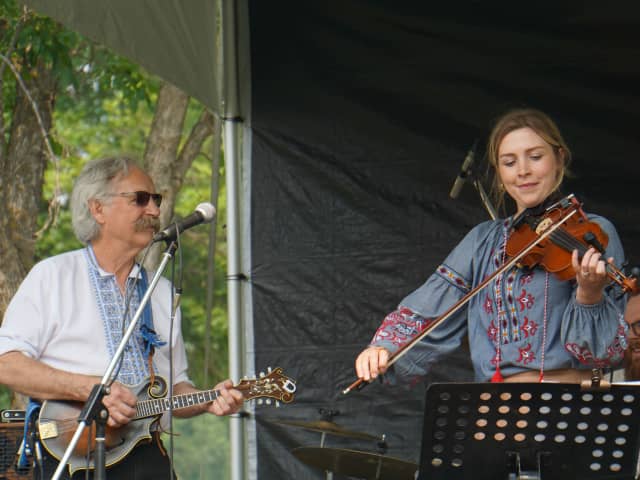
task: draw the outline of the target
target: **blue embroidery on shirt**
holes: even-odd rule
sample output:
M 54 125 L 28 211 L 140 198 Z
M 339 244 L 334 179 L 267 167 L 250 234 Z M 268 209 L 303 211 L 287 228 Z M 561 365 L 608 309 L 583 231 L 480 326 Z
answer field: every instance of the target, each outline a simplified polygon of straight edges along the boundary
M 115 275 L 102 276 L 93 251 L 89 244 L 85 250 L 88 265 L 89 277 L 96 297 L 96 301 L 103 321 L 104 333 L 109 354 L 113 356 L 122 337 L 123 331 L 122 320 L 125 319 L 125 329 L 139 307 L 142 296 L 139 290 L 132 288 L 133 278 L 127 278 L 125 290 L 130 299 L 128 311 L 124 316 L 125 298 L 120 291 L 116 281 Z M 145 341 L 140 328 L 136 328 L 129 340 L 124 352 L 117 378 L 122 384 L 133 385 L 140 383 L 149 376 L 148 357 L 145 353 Z

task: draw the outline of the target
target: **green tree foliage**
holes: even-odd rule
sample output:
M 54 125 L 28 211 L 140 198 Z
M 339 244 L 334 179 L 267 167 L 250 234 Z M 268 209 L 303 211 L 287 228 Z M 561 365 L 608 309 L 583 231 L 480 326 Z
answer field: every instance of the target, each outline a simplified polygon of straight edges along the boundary
M 74 82 L 74 72 L 72 59 L 74 48 L 78 41 L 78 36 L 47 18 L 27 13 L 12 0 L 0 0 L 0 48 L 2 53 L 11 63 L 23 79 L 27 79 L 32 75 L 36 74 L 35 66 L 40 63 L 47 65 L 54 71 L 59 88 L 64 89 Z M 3 78 L 3 97 L 4 105 L 10 106 L 15 99 L 16 83 L 16 78 L 10 70 L 5 68 Z M 10 108 L 3 111 L 5 118 L 10 119 Z
M 198 420 L 176 421 L 178 435 L 174 435 L 174 456 L 176 469 L 181 480 L 205 480 L 229 478 L 230 468 L 228 458 L 228 419 L 207 415 L 198 417 Z M 170 445 L 169 435 L 164 435 L 164 442 L 168 449 Z M 186 441 L 190 439 L 199 441 L 199 444 L 192 441 Z

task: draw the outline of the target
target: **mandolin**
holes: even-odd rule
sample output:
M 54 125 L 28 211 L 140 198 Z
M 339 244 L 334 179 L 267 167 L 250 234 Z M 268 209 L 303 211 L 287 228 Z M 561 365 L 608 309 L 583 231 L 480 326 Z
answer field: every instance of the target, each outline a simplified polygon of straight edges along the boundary
M 137 395 L 136 415 L 132 421 L 126 425 L 118 428 L 106 427 L 105 444 L 106 455 L 105 464 L 108 467 L 120 461 L 140 442 L 151 437 L 151 425 L 159 419 L 163 413 L 169 410 L 176 410 L 214 401 L 219 395 L 219 391 L 214 389 L 178 395 L 167 398 L 167 383 L 162 377 L 156 376 L 153 384 L 148 380 L 129 388 Z M 57 401 L 46 400 L 42 405 L 37 424 L 40 441 L 51 455 L 58 460 L 62 458 L 76 430 L 79 416 L 83 406 L 83 402 Z M 296 390 L 295 382 L 283 374 L 281 368 L 277 368 L 255 379 L 244 379 L 233 387 L 242 393 L 245 400 L 266 398 L 266 404 L 272 401 L 288 403 L 292 401 Z M 86 429 L 69 459 L 69 471 L 71 476 L 77 470 L 94 468 L 93 451 L 95 447 L 95 440 L 88 435 L 90 429 Z

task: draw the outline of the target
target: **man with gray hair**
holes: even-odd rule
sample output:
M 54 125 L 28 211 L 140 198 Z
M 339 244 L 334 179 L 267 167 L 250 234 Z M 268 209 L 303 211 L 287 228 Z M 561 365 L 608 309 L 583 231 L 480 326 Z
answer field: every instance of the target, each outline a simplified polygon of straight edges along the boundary
M 624 370 L 624 381 L 640 381 L 640 294 L 636 294 L 629 297 L 625 311 L 625 320 L 629 327 L 627 338 L 628 342 L 628 346 L 624 354 L 623 364 Z
M 0 382 L 13 390 L 38 400 L 85 402 L 107 368 L 123 334 L 124 328 L 138 308 L 146 290 L 147 273 L 136 261 L 136 256 L 148 245 L 159 228 L 159 209 L 162 197 L 156 192 L 151 178 L 130 159 L 117 157 L 89 162 L 76 180 L 71 203 L 73 227 L 76 235 L 86 247 L 49 258 L 36 264 L 24 280 L 7 308 L 0 332 Z M 102 402 L 108 411 L 108 431 L 124 431 L 137 414 L 136 406 L 138 399 L 131 386 L 142 385 L 156 374 L 173 381 L 173 394 L 190 396 L 197 391 L 188 378 L 186 354 L 180 328 L 180 313 L 178 309 L 172 326 L 172 289 L 169 281 L 161 277 L 141 318 L 140 326 L 129 340 L 114 382 Z M 159 478 L 169 474 L 170 464 L 157 433 L 161 427 L 153 423 L 151 440 L 134 438 L 124 460 L 107 461 L 109 478 L 138 480 Z M 175 415 L 185 417 L 207 412 L 224 416 L 239 410 L 243 397 L 229 379 L 216 385 L 219 395 L 215 400 L 175 410 Z M 33 472 L 40 478 L 50 478 L 58 463 L 45 451 L 42 466 Z M 75 465 L 80 470 L 70 478 L 85 478 L 83 467 Z

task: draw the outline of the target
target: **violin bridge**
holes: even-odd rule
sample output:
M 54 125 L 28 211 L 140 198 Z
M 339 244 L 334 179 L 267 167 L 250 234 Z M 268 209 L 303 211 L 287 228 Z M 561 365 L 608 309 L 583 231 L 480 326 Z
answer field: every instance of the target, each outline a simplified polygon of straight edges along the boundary
M 552 219 L 547 217 L 541 220 L 536 227 L 535 232 L 536 230 L 536 234 L 540 235 L 553 225 L 553 221 Z

